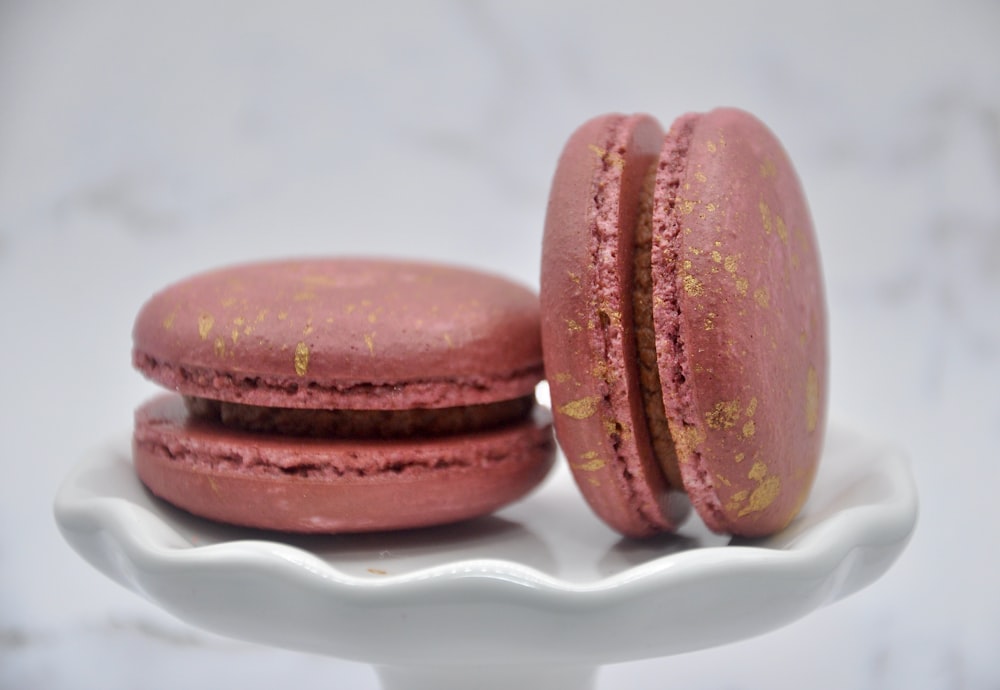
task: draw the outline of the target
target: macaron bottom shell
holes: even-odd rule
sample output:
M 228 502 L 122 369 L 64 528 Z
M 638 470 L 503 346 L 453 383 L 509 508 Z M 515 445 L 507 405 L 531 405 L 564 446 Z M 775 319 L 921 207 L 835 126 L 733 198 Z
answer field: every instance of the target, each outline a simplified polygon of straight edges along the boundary
M 528 494 L 551 470 L 555 449 L 548 412 L 538 406 L 526 420 L 486 431 L 437 437 L 381 440 L 295 438 L 237 430 L 190 417 L 180 395 L 158 396 L 137 409 L 133 439 L 133 456 L 138 476 L 153 494 L 195 515 L 236 525 L 299 533 L 345 533 L 415 528 L 450 523 L 488 514 Z

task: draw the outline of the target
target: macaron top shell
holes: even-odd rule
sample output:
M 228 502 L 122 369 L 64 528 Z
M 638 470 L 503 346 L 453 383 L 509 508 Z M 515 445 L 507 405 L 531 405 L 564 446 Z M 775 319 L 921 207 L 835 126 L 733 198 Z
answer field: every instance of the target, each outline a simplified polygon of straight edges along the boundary
M 805 197 L 786 153 L 772 133 L 753 116 L 736 109 L 719 109 L 706 114 L 681 117 L 672 127 L 663 150 L 655 189 L 653 243 L 653 306 L 664 405 L 676 447 L 684 485 L 703 519 L 711 529 L 749 536 L 770 534 L 788 524 L 808 495 L 820 455 L 826 414 L 827 368 L 826 314 L 818 249 Z
M 531 395 L 542 374 L 538 299 L 530 290 L 500 277 L 455 267 L 408 261 L 330 258 L 275 261 L 235 266 L 198 275 L 169 287 L 152 297 L 139 312 L 133 331 L 133 362 L 146 376 L 182 394 L 263 406 L 340 409 L 398 409 L 446 407 L 489 403 Z

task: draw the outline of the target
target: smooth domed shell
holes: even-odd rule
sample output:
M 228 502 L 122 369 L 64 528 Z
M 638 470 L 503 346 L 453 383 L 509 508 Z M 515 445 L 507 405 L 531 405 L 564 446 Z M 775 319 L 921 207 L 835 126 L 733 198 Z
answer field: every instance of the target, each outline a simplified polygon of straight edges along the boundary
M 675 444 L 684 485 L 700 515 L 713 530 L 748 536 L 767 535 L 787 526 L 807 498 L 821 454 L 826 416 L 827 378 L 827 335 L 825 303 L 818 247 L 805 196 L 786 152 L 770 130 L 750 114 L 736 109 L 721 109 L 677 119 L 668 135 L 661 158 L 653 212 L 653 307 L 663 400 Z
M 148 377 L 182 394 L 267 406 L 315 408 L 400 409 L 480 404 L 530 395 L 542 374 L 538 299 L 531 290 L 498 276 L 458 267 L 408 261 L 332 258 L 272 261 L 235 266 L 201 274 L 168 287 L 151 298 L 138 314 L 133 333 L 135 366 Z

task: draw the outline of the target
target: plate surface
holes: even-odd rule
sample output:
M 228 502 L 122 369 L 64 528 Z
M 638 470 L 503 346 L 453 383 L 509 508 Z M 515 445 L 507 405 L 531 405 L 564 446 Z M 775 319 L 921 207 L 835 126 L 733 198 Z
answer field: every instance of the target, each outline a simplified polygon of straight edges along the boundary
M 527 499 L 490 517 L 452 526 L 398 533 L 331 536 L 290 536 L 215 524 L 174 509 L 146 492 L 133 473 L 127 436 L 89 453 L 66 479 L 55 500 L 56 521 L 68 542 L 97 569 L 189 624 L 243 640 L 378 664 L 599 664 L 669 655 L 731 642 L 775 629 L 869 584 L 886 571 L 905 546 L 916 522 L 917 498 L 907 464 L 898 451 L 836 426 L 830 428 L 816 485 L 800 516 L 784 532 L 765 540 L 737 540 L 711 534 L 696 517 L 689 519 L 679 534 L 643 542 L 621 539 L 596 519 L 580 497 L 563 462 L 543 486 Z

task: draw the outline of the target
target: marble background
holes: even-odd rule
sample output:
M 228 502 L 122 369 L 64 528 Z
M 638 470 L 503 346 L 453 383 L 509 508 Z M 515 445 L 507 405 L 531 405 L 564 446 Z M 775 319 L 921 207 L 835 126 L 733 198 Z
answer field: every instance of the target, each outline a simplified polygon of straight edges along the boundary
M 132 408 L 154 389 L 129 368 L 130 323 L 141 302 L 161 285 L 200 269 L 247 258 L 324 253 L 374 253 L 434 257 L 490 268 L 537 285 L 540 232 L 550 177 L 565 137 L 584 119 L 607 110 L 648 111 L 667 121 L 684 111 L 736 104 L 757 113 L 784 140 L 809 193 L 825 262 L 832 324 L 832 416 L 903 446 L 912 461 L 922 500 L 920 525 L 910 547 L 886 577 L 864 591 L 777 632 L 719 649 L 604 668 L 599 688 L 998 688 L 1000 525 L 995 517 L 1000 431 L 1000 68 L 1000 5 L 994 0 L 853 2 L 641 3 L 364 3 L 8 2 L 0 4 L 0 422 L 4 479 L 0 484 L 0 688 L 65 688 L 376 687 L 367 666 L 247 645 L 188 628 L 91 569 L 62 542 L 50 513 L 54 490 L 84 450 L 129 427 Z

